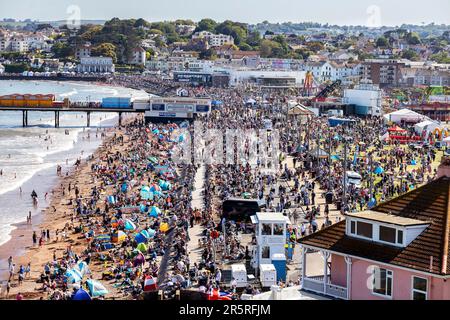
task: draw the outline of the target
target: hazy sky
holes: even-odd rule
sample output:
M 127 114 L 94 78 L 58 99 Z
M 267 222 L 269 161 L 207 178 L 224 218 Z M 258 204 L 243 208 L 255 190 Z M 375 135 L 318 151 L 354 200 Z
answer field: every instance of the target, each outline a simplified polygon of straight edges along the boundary
M 48 20 L 65 20 L 71 15 L 67 12 L 71 5 L 79 6 L 81 14 L 81 19 L 109 19 L 113 17 L 126 18 L 144 18 L 150 21 L 172 20 L 180 18 L 192 19 L 196 21 L 208 16 L 218 21 L 229 19 L 242 22 L 255 23 L 267 20 L 271 22 L 293 22 L 310 21 L 343 25 L 387 25 L 392 26 L 404 23 L 413 23 L 417 24 L 433 22 L 437 24 L 445 23 L 450 25 L 450 0 L 296 0 L 119 0 L 0 0 L 0 19 L 6 18 Z

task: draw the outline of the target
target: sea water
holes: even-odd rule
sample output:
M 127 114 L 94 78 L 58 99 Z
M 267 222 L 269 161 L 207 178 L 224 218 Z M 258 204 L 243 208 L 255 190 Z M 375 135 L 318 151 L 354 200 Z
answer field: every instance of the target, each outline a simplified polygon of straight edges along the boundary
M 94 152 L 101 143 L 101 130 L 106 127 L 111 127 L 116 123 L 117 113 L 91 113 L 91 129 L 83 128 L 86 124 L 86 117 L 85 113 L 60 112 L 60 128 L 54 129 L 54 112 L 28 112 L 28 119 L 29 127 L 22 129 L 22 112 L 6 111 L 0 111 L 0 246 L 8 241 L 14 224 L 26 221 L 27 212 L 31 210 L 33 215 L 38 214 L 48 203 L 44 198 L 45 193 L 49 192 L 57 180 L 56 173 L 56 166 L 61 165 L 64 173 L 71 167 L 78 158 L 85 158 Z M 55 94 L 58 101 L 68 97 L 71 101 L 90 102 L 100 101 L 105 97 L 115 97 L 113 96 L 140 98 L 149 97 L 146 92 L 124 88 L 75 82 L 31 81 L 0 81 L 0 95 L 13 94 Z M 30 195 L 33 189 L 37 191 L 40 199 L 38 208 L 33 208 Z M 19 188 L 23 189 L 21 194 Z

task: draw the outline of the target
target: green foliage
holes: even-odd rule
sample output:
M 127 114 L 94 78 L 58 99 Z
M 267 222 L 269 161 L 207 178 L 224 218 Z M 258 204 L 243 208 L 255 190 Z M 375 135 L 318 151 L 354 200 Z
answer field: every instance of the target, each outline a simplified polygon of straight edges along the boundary
M 408 44 L 412 45 L 416 45 L 421 43 L 421 40 L 419 34 L 415 32 L 409 32 L 405 37 L 406 40 Z
M 430 59 L 438 63 L 441 63 L 446 64 L 450 63 L 450 58 L 447 52 L 441 51 L 443 52 L 436 53 L 438 54 L 431 55 Z
M 74 50 L 72 46 L 69 45 L 71 44 L 64 42 L 56 42 L 53 46 L 51 50 L 55 57 L 56 58 L 69 58 L 69 57 L 74 55 Z
M 117 50 L 115 45 L 111 43 L 104 43 L 100 45 L 93 48 L 92 50 L 92 54 L 96 56 L 98 56 L 111 57 L 115 63 L 117 62 L 117 58 L 116 51 Z
M 214 32 L 217 25 L 217 24 L 218 23 L 211 19 L 202 19 L 198 24 L 197 28 L 196 28 L 195 32 L 204 31 Z
M 389 47 L 389 43 L 386 37 L 382 36 L 383 37 L 379 37 L 376 42 L 376 46 L 380 48 L 385 48 Z
M 29 66 L 25 64 L 8 64 L 10 65 L 5 65 L 5 72 L 8 73 L 22 73 L 29 70 Z
M 418 55 L 414 50 L 410 49 L 403 51 L 402 55 L 401 56 L 402 58 L 407 59 L 413 61 L 417 61 L 419 60 L 419 56 Z

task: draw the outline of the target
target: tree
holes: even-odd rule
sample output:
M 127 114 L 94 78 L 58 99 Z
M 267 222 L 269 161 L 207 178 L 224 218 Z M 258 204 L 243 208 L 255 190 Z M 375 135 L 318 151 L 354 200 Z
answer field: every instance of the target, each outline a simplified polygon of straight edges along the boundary
M 274 58 L 272 57 L 278 58 L 282 58 L 286 55 L 281 44 L 275 41 L 269 40 L 263 40 L 260 47 L 261 55 L 264 58 Z
M 92 51 L 93 55 L 98 56 L 111 57 L 115 63 L 117 62 L 117 58 L 116 49 L 117 49 L 115 45 L 111 43 L 104 43 L 100 45 L 93 48 Z
M 408 44 L 412 45 L 416 45 L 421 43 L 420 37 L 418 33 L 414 32 L 411 32 L 407 34 L 405 38 Z
M 8 73 L 22 73 L 29 70 L 29 67 L 25 64 L 8 64 L 10 65 L 5 65 L 5 72 Z
M 376 42 L 376 46 L 380 48 L 381 46 L 381 48 L 385 48 L 389 47 L 389 43 L 387 39 L 383 36 L 381 37 L 379 37 Z
M 214 20 L 210 19 L 202 19 L 198 24 L 197 28 L 196 28 L 195 32 L 205 31 L 214 32 L 217 25 L 217 24 Z
M 74 52 L 73 48 L 67 43 L 65 42 L 56 42 L 52 47 L 52 52 L 56 58 L 67 58 L 71 56 L 73 56 Z
M 408 49 L 403 52 L 401 56 L 403 59 L 407 59 L 412 61 L 416 61 L 419 60 L 419 56 L 418 55 L 414 50 L 410 49 Z
M 248 33 L 246 41 L 246 43 L 254 48 L 260 46 L 262 39 L 260 34 L 259 31 L 255 30 Z
M 450 58 L 447 52 L 439 52 L 439 53 L 432 55 L 431 54 L 430 60 L 432 60 L 438 63 L 442 63 L 445 64 L 450 63 Z
M 248 45 L 250 44 L 245 43 L 241 43 L 241 45 L 239 47 L 240 50 L 245 51 L 251 51 L 253 49 L 252 46 Z

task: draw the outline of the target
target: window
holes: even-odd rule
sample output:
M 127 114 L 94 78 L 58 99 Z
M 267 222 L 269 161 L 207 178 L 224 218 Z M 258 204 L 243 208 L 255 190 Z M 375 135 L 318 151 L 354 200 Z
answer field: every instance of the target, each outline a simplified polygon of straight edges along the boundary
M 351 221 L 350 224 L 350 233 L 352 234 L 356 234 L 356 223 L 355 221 Z
M 165 111 L 165 105 L 163 104 L 153 104 L 152 106 L 152 110 L 155 111 Z
M 375 267 L 373 271 L 373 287 L 372 289 L 373 293 L 384 296 L 388 297 L 392 297 L 392 293 L 393 275 L 392 271 L 385 269 L 377 267 Z
M 412 281 L 412 299 L 415 300 L 427 300 L 427 279 L 413 276 Z
M 397 243 L 399 244 L 403 244 L 403 231 L 401 230 L 397 230 Z
M 277 235 L 279 236 L 284 234 L 284 229 L 283 231 L 284 227 L 283 224 L 274 224 L 274 228 L 273 235 Z
M 383 226 L 380 226 L 379 229 L 379 240 L 386 242 L 393 243 L 395 244 L 396 242 L 396 229 Z
M 371 239 L 373 235 L 373 228 L 372 224 L 363 222 L 357 222 L 357 235 L 362 237 L 369 238 Z
M 262 235 L 272 235 L 272 225 L 270 224 L 262 224 Z
M 263 248 L 262 246 L 262 250 L 261 257 L 263 259 L 270 259 L 270 246 L 264 246 Z

